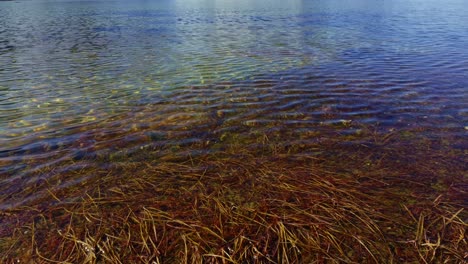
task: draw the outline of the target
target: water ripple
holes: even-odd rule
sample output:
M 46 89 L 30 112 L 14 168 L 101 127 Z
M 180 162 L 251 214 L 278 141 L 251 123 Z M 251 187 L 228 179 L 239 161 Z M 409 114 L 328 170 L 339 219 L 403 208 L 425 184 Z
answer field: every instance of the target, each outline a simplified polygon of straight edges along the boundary
M 276 4 L 275 8 L 258 9 L 243 2 L 236 5 L 206 6 L 194 1 L 181 5 L 178 1 L 115 3 L 100 1 L 83 3 L 38 1 L 33 3 L 19 2 L 1 2 L 0 14 L 0 174 L 9 176 L 39 173 L 46 166 L 57 166 L 66 160 L 95 162 L 102 166 L 109 160 L 138 154 L 141 149 L 161 158 L 165 154 L 184 150 L 186 146 L 211 146 L 233 134 L 271 133 L 286 130 L 292 136 L 283 140 L 303 144 L 320 130 L 354 134 L 363 124 L 388 129 L 416 127 L 455 136 L 465 136 L 468 123 L 468 49 L 466 5 L 455 7 L 453 1 L 442 8 L 432 9 L 405 2 L 395 5 L 370 8 L 345 4 L 330 7 L 328 1 L 316 1 Z M 440 6 L 430 0 L 426 6 Z

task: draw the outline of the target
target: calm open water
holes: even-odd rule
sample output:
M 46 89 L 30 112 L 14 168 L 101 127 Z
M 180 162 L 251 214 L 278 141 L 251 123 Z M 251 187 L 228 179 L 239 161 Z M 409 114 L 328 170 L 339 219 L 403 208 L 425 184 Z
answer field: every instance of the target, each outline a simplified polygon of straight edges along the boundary
M 208 146 L 234 134 L 267 133 L 277 130 L 288 130 L 294 138 L 285 137 L 283 141 L 299 143 L 312 138 L 297 136 L 322 130 L 354 134 L 363 126 L 371 126 L 381 131 L 416 129 L 427 136 L 464 138 L 468 131 L 468 2 L 461 0 L 434 1 L 430 0 L 379 1 L 371 0 L 238 0 L 48 1 L 0 1 L 0 184 L 4 193 L 13 193 L 12 184 L 28 184 L 27 177 L 41 175 L 41 169 L 59 167 L 67 160 L 76 160 L 88 165 L 105 156 L 128 156 L 135 152 L 152 151 L 156 148 L 177 151 L 181 146 L 204 145 L 206 151 L 215 151 Z M 3 207 L 8 206 L 8 199 L 2 199 Z

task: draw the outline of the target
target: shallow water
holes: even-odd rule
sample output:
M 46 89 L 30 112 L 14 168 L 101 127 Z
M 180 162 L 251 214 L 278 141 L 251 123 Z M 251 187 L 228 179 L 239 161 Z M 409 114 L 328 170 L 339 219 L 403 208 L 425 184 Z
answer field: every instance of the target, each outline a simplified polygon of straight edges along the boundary
M 45 167 L 67 170 L 66 160 L 80 161 L 81 166 L 96 166 L 95 160 L 120 160 L 137 153 L 161 151 L 158 157 L 165 156 L 166 150 L 183 152 L 194 146 L 202 152 L 215 152 L 230 138 L 235 141 L 236 135 L 271 134 L 281 130 L 281 141 L 291 144 L 306 144 L 317 139 L 313 135 L 358 134 L 362 127 L 372 127 L 378 131 L 415 130 L 421 135 L 433 138 L 464 138 L 468 130 L 468 8 L 464 0 L 430 1 L 419 0 L 380 2 L 365 0 L 341 1 L 270 1 L 264 0 L 224 1 L 180 0 L 142 1 L 22 1 L 0 2 L 0 178 L 4 194 L 14 192 L 9 186 L 21 177 L 21 185 L 28 184 L 27 177 L 48 177 L 40 171 Z M 456 148 L 466 149 L 466 144 L 457 143 Z

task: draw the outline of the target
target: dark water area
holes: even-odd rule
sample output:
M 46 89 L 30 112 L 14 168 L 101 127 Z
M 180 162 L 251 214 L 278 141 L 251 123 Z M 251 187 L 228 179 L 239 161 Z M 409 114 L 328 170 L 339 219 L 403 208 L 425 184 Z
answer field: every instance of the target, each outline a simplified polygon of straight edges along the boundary
M 424 138 L 442 143 L 438 148 L 449 153 L 456 151 L 465 155 L 450 156 L 450 162 L 466 163 L 468 119 L 468 5 L 464 0 L 434 1 L 368 1 L 364 0 L 342 1 L 226 1 L 176 0 L 142 1 L 16 1 L 0 3 L 0 178 L 1 208 L 9 208 L 26 202 L 13 197 L 15 193 L 57 174 L 93 167 L 102 171 L 123 161 L 155 162 L 169 156 L 193 156 L 216 153 L 235 141 L 256 148 L 248 138 L 261 134 L 281 145 L 303 146 L 304 152 L 313 155 L 314 150 L 306 149 L 321 140 L 337 138 L 344 144 L 373 146 L 363 131 L 373 130 L 377 134 L 399 133 L 408 136 L 408 141 Z M 78 175 L 59 186 L 70 186 L 94 176 Z M 453 174 L 466 176 L 466 166 L 460 165 Z M 466 184 L 458 188 L 466 192 Z

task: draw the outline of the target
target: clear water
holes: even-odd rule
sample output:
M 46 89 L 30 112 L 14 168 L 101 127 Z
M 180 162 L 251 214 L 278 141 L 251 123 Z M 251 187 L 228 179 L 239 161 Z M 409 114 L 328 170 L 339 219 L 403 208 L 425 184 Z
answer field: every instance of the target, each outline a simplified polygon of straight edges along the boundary
M 461 0 L 434 1 L 430 0 L 381 1 L 367 0 L 290 0 L 233 0 L 47 1 L 0 1 L 0 180 L 3 187 L 26 175 L 37 175 L 44 166 L 52 167 L 68 159 L 87 160 L 88 164 L 105 155 L 127 155 L 161 146 L 202 145 L 222 141 L 228 134 L 268 133 L 275 130 L 287 130 L 291 136 L 282 140 L 298 143 L 312 139 L 300 135 L 318 131 L 353 133 L 362 126 L 373 126 L 383 131 L 418 128 L 420 132 L 435 137 L 442 136 L 465 137 L 468 129 L 468 2 Z M 207 146 L 205 151 L 217 151 Z

